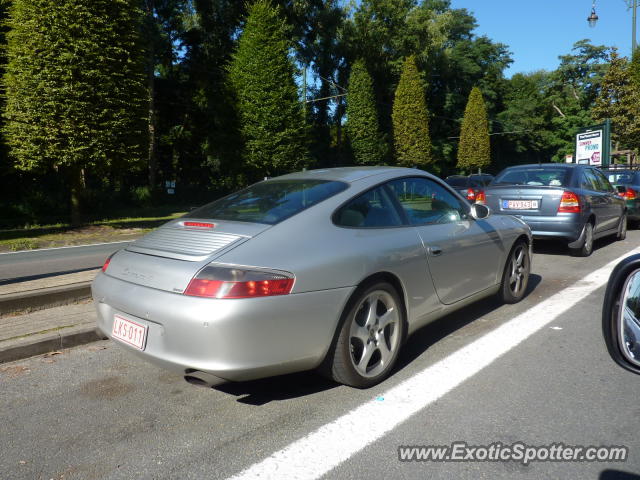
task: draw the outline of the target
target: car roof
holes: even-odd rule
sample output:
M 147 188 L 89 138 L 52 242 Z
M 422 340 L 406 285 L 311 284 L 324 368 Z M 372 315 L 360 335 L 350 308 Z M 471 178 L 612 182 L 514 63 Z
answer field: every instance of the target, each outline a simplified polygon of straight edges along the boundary
M 400 167 L 376 166 L 362 166 L 360 167 L 342 167 L 301 171 L 273 178 L 273 180 L 288 179 L 294 180 L 301 179 L 312 179 L 334 181 L 339 181 L 348 183 L 352 183 L 359 180 L 376 175 L 391 174 L 400 176 L 407 175 L 425 175 L 427 172 L 416 169 Z
M 571 168 L 588 167 L 589 165 L 580 164 L 554 163 L 539 163 L 541 164 L 535 163 L 537 164 L 528 164 L 511 166 L 506 168 L 514 169 L 519 168 L 539 168 L 543 167 L 548 168 L 546 167 L 565 168 Z

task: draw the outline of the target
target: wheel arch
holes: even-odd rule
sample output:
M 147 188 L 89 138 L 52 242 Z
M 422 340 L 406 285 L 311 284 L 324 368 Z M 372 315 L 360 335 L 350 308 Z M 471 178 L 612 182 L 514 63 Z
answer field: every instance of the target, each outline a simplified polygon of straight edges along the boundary
M 404 326 L 403 337 L 401 340 L 401 345 L 405 342 L 408 336 L 408 317 L 406 291 L 397 275 L 387 271 L 381 271 L 369 275 L 361 280 L 345 302 L 338 321 L 330 344 L 329 344 L 324 357 L 318 368 L 322 371 L 327 371 L 329 357 L 338 339 L 343 324 L 347 314 L 363 290 L 378 282 L 385 282 L 391 285 L 396 291 L 400 300 L 402 312 L 402 317 Z

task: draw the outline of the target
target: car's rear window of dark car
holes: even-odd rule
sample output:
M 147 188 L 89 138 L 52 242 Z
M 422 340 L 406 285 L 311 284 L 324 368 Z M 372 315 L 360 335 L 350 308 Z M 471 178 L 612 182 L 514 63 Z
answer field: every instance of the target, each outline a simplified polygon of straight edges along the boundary
M 603 172 L 611 184 L 620 184 L 633 183 L 634 172 L 630 171 L 618 170 L 613 171 L 604 171 Z
M 569 170 L 565 168 L 541 167 L 533 167 L 531 168 L 522 168 L 506 169 L 497 176 L 492 183 L 492 185 L 520 185 L 543 186 L 566 186 L 569 179 Z
M 466 187 L 468 183 L 468 177 L 456 177 L 452 178 L 448 178 L 444 181 L 449 185 L 455 188 L 458 187 Z
M 346 189 L 348 185 L 342 182 L 321 180 L 272 180 L 258 183 L 199 208 L 189 213 L 184 217 L 213 219 L 270 224 L 275 224 L 312 206 Z
M 492 175 L 471 175 L 469 178 L 472 183 L 476 181 L 479 185 L 484 186 L 488 185 L 494 178 Z

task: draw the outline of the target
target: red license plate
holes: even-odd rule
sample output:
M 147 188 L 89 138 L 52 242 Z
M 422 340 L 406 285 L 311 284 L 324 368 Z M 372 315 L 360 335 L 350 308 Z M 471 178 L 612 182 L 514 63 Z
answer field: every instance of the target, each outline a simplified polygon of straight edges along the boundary
M 140 350 L 144 349 L 146 345 L 147 330 L 147 326 L 135 322 L 115 313 L 112 331 L 112 336 L 117 339 L 134 347 Z

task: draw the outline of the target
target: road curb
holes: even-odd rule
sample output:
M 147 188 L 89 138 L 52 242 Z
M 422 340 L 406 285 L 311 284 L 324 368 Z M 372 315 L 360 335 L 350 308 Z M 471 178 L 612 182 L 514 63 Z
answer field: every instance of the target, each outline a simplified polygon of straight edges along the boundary
M 90 298 L 91 294 L 91 282 L 89 281 L 60 286 L 48 287 L 31 291 L 14 293 L 0 295 L 0 315 L 4 315 L 9 313 L 26 310 L 30 311 L 64 305 Z
M 7 341 L 4 347 L 0 341 L 0 364 L 14 361 L 67 348 L 78 346 L 107 338 L 99 332 L 93 324 L 88 324 L 43 334 L 35 334 L 26 336 L 20 339 L 12 340 Z

